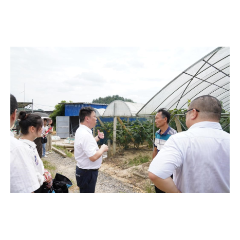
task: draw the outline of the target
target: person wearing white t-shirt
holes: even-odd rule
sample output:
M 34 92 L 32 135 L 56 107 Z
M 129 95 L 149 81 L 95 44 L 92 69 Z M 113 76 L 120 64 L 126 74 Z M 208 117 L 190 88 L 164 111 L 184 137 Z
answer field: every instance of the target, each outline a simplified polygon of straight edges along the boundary
M 166 192 L 170 192 L 177 193 L 181 192 L 186 193 L 230 193 L 230 134 L 222 130 L 221 126 L 219 123 L 222 110 L 221 104 L 218 99 L 209 95 L 205 95 L 197 98 L 192 101 L 186 113 L 186 125 L 189 129 L 186 131 L 173 135 L 165 144 L 162 149 L 153 160 L 149 167 L 149 177 L 156 186 Z M 170 177 L 173 173 L 173 179 Z
M 104 144 L 99 148 L 96 142 L 104 138 L 104 133 L 98 131 L 98 135 L 95 137 L 93 137 L 91 129 L 96 126 L 97 120 L 95 110 L 91 107 L 85 107 L 80 110 L 79 115 L 80 121 L 80 125 L 76 132 L 75 136 L 74 147 L 74 155 L 77 162 L 76 171 L 76 176 L 77 184 L 80 189 L 80 193 L 94 193 L 98 175 L 98 169 L 100 168 L 102 161 L 102 154 L 108 150 L 108 146 Z

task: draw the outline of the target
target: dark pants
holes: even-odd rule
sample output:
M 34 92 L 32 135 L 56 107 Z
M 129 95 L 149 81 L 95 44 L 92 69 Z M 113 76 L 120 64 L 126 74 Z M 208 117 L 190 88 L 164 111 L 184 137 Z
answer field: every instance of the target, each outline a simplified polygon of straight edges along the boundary
M 159 189 L 155 186 L 155 189 L 156 193 L 165 193 L 165 192 Z M 172 180 L 173 179 L 173 175 L 171 175 Z
M 80 193 L 94 193 L 98 175 L 98 170 L 91 170 L 81 169 L 76 166 L 76 177 L 77 185 L 80 189 Z

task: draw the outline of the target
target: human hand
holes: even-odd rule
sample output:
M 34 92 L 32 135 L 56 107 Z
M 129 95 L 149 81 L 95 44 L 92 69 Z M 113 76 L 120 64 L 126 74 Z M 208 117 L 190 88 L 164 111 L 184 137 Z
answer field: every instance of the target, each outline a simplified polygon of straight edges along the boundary
M 101 146 L 101 149 L 103 149 L 103 152 L 107 152 L 108 150 L 108 146 L 104 144 Z
M 98 129 L 98 136 L 100 139 L 104 139 L 104 133 L 99 131 Z
M 48 173 L 48 171 L 44 169 L 44 177 L 46 184 L 47 182 L 47 186 L 49 189 L 52 185 L 52 177 L 50 173 L 49 171 Z

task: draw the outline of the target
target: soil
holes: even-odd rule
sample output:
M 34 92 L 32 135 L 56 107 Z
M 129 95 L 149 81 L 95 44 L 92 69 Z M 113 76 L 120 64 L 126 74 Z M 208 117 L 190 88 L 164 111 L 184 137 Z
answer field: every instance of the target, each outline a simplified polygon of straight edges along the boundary
M 152 158 L 152 150 L 146 146 L 140 146 L 139 149 L 135 149 L 132 147 L 128 149 L 124 150 L 117 148 L 117 153 L 113 156 L 109 156 L 111 152 L 108 153 L 108 157 L 103 159 L 102 165 L 99 170 L 99 175 L 96 187 L 96 192 L 137 192 L 135 193 L 153 192 L 153 187 L 148 177 L 148 168 Z M 48 158 L 42 158 L 57 168 L 54 171 L 62 174 L 66 176 L 73 182 L 73 186 L 69 188 L 69 192 L 74 193 L 80 192 L 76 184 L 75 175 L 76 162 L 74 157 L 68 157 L 64 158 L 59 154 L 54 152 L 48 155 L 47 154 Z M 135 158 L 148 156 L 149 161 L 139 165 L 130 165 L 129 162 Z
M 150 181 L 148 177 L 148 168 L 151 161 L 152 155 L 152 149 L 143 146 L 138 149 L 131 148 L 117 153 L 115 156 L 104 159 L 101 167 L 100 170 L 125 183 L 127 183 L 131 184 L 140 189 L 142 190 L 140 191 L 146 192 L 146 187 L 150 185 Z M 135 159 L 133 158 L 138 158 L 142 156 L 146 156 L 149 158 L 149 162 L 144 163 L 139 165 L 131 166 L 129 165 L 129 161 Z

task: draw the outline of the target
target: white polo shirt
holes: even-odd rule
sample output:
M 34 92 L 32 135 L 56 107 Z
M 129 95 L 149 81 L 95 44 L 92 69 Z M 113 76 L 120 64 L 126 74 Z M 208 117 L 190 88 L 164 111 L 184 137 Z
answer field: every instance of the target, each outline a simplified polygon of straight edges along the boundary
M 75 160 L 77 161 L 77 165 L 79 168 L 86 169 L 96 169 L 100 168 L 102 161 L 102 156 L 98 159 L 96 161 L 92 162 L 89 158 L 95 155 L 95 154 L 99 149 L 99 148 L 95 139 L 92 134 L 92 130 L 84 125 L 80 124 L 79 128 L 77 130 L 75 135 L 74 146 L 74 152 Z
M 193 125 L 186 131 L 172 135 L 160 151 L 153 160 L 149 167 L 150 172 L 163 179 L 169 178 L 173 172 L 173 179 L 178 189 L 182 192 L 207 192 L 211 193 L 216 192 L 230 192 L 230 134 L 222 130 L 221 125 L 216 122 L 211 122 L 203 121 L 205 122 L 200 122 Z
M 40 184 L 37 177 L 35 168 L 33 164 L 32 159 L 25 147 L 24 143 L 14 138 L 14 134 L 10 131 L 10 192 L 13 193 L 30 193 L 36 190 L 40 187 Z

